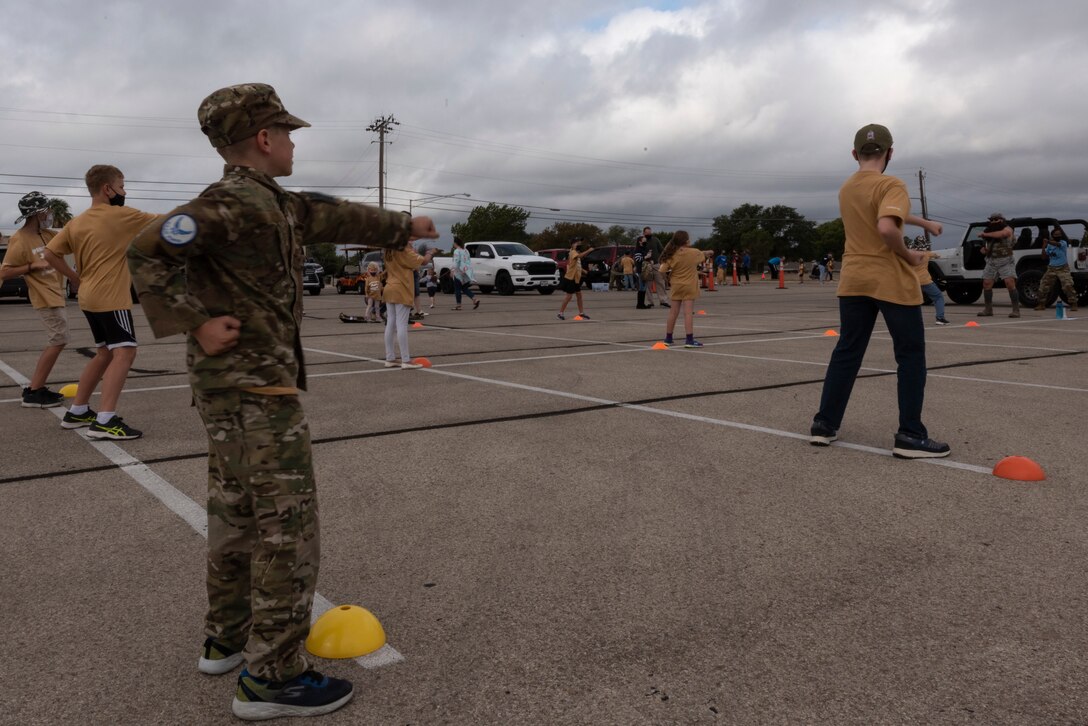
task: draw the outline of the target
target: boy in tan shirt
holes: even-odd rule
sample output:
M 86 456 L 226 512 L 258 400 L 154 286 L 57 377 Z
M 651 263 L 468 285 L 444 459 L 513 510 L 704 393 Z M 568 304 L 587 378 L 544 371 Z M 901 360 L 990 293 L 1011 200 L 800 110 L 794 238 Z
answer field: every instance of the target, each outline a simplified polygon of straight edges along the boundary
M 47 346 L 40 356 L 29 384 L 22 392 L 22 406 L 32 408 L 49 408 L 59 406 L 64 397 L 60 394 L 49 390 L 46 384 L 49 374 L 69 339 L 63 287 L 60 276 L 43 258 L 44 247 L 57 233 L 49 227 L 49 198 L 35 190 L 21 198 L 18 204 L 21 215 L 15 222 L 25 219 L 24 226 L 12 235 L 4 261 L 0 268 L 0 279 L 5 280 L 23 276 L 26 282 L 31 303 L 41 317 L 48 336 Z
M 910 203 L 906 186 L 900 179 L 883 174 L 892 156 L 892 135 L 886 127 L 870 123 L 855 134 L 853 155 L 860 169 L 844 183 L 839 196 L 841 214 L 847 236 L 838 292 L 842 332 L 827 369 L 819 409 L 810 428 L 810 444 L 825 447 L 835 440 L 879 312 L 883 317 L 893 341 L 898 383 L 899 429 L 895 436 L 892 454 L 899 458 L 932 458 L 949 456 L 949 445 L 931 440 L 921 418 L 926 378 L 924 327 L 921 314 L 922 294 L 913 268 L 925 261 L 924 254 L 905 247 L 902 228 L 905 223 L 923 227 L 936 236 L 942 232 L 941 224 L 910 215 Z
M 95 165 L 86 173 L 85 180 L 92 199 L 90 208 L 73 219 L 47 246 L 44 253 L 46 261 L 69 279 L 73 289 L 78 289 L 79 304 L 89 324 L 97 350 L 95 357 L 84 367 L 73 404 L 62 420 L 62 427 L 69 429 L 89 426 L 88 436 L 92 438 L 122 440 L 139 438 L 143 433 L 127 425 L 116 413 L 118 400 L 137 351 L 131 307 L 131 280 L 126 254 L 129 242 L 147 225 L 157 219 L 156 215 L 125 207 L 124 176 L 118 168 L 107 165 Z M 102 385 L 101 411 L 96 414 L 89 406 L 90 398 L 100 381 Z M 64 261 L 65 254 L 74 254 L 76 266 L 75 270 Z

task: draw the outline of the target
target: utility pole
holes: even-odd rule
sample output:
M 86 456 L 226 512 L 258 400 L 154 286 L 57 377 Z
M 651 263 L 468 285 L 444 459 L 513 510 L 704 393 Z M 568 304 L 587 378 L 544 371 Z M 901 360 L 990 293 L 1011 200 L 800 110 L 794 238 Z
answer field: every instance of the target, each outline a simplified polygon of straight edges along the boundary
M 921 167 L 918 173 L 919 181 L 922 216 L 925 219 L 929 220 L 927 202 L 924 187 L 924 182 L 925 176 L 924 171 Z M 931 243 L 929 230 L 925 228 L 924 232 L 927 246 Z
M 379 200 L 379 207 L 384 208 L 385 169 L 384 160 L 384 147 L 386 143 L 392 143 L 385 141 L 385 135 L 391 132 L 391 127 L 399 124 L 392 115 L 380 117 L 367 127 L 366 131 L 377 132 L 379 135 L 379 176 L 378 180 Z

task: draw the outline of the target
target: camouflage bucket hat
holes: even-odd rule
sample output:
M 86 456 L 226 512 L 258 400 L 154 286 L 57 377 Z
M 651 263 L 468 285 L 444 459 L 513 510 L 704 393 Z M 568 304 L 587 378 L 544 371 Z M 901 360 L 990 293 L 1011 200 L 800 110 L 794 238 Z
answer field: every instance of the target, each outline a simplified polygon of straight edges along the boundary
M 21 216 L 16 219 L 16 223 L 22 222 L 23 220 L 48 209 L 49 205 L 49 198 L 40 192 L 36 191 L 32 191 L 23 196 L 18 202 L 18 206 Z
M 261 130 L 279 124 L 293 128 L 310 127 L 309 123 L 288 113 L 272 86 L 259 83 L 235 85 L 217 90 L 204 99 L 199 108 L 197 114 L 201 129 L 215 148 L 221 148 L 254 136 Z

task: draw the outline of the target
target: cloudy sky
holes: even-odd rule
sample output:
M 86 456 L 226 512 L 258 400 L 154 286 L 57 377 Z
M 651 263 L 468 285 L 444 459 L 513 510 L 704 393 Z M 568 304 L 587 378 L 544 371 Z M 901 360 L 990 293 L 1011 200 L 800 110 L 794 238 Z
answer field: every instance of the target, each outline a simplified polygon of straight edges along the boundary
M 0 89 L 0 229 L 12 231 L 19 196 L 32 189 L 68 198 L 76 212 L 88 206 L 81 176 L 92 163 L 112 163 L 124 169 L 131 206 L 165 212 L 220 176 L 221 162 L 198 129 L 194 114 L 202 98 L 217 87 L 254 80 L 274 84 L 289 110 L 314 125 L 296 133 L 295 176 L 281 181 L 290 188 L 314 188 L 377 204 L 378 146 L 367 125 L 390 113 L 399 121 L 387 147 L 387 206 L 401 209 L 433 195 L 468 195 L 420 203 L 446 231 L 475 205 L 493 201 L 529 209 L 531 232 L 563 220 L 689 230 L 696 237 L 709 235 L 712 218 L 746 202 L 790 205 L 817 222 L 837 217 L 836 188 L 854 168 L 849 154 L 855 129 L 871 121 L 887 124 L 897 140 L 892 168 L 918 197 L 918 170 L 923 167 L 930 215 L 949 227 L 938 247 L 955 243 L 961 225 L 999 209 L 1011 215 L 1088 215 L 1088 139 L 1086 78 L 1088 6 L 1070 2 L 930 0 L 751 0 L 620 2 L 607 0 L 325 1 L 316 2 L 43 0 L 34 4 L 3 0 Z

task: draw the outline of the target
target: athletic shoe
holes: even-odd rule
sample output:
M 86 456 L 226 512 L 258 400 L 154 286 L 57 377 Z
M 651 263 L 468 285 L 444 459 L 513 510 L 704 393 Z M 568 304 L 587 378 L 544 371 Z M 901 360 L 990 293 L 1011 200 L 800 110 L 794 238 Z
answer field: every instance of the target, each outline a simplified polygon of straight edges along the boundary
M 562 313 L 557 313 L 557 319 L 561 320 L 565 320 L 564 314 Z
M 900 433 L 896 433 L 892 453 L 897 458 L 909 459 L 928 458 L 941 458 L 950 455 L 950 448 L 948 444 L 938 442 L 928 438 L 917 438 Z
M 674 343 L 673 338 L 671 335 L 667 335 L 663 341 L 666 346 L 672 346 Z
M 97 421 L 91 425 L 87 433 L 88 437 L 97 439 L 126 440 L 136 439 L 142 437 L 142 432 L 131 427 L 124 423 L 121 417 L 115 415 L 105 424 L 100 424 Z
M 325 676 L 315 671 L 309 670 L 289 680 L 281 682 L 270 681 L 253 677 L 246 669 L 239 675 L 236 693 L 232 706 L 232 712 L 236 717 L 246 720 L 264 720 L 282 717 L 297 716 L 305 717 L 326 714 L 338 709 L 350 701 L 353 695 L 353 687 L 349 681 Z
M 473 310 L 477 309 L 480 305 L 480 301 L 481 300 L 477 299 L 473 301 Z
M 810 430 L 810 444 L 816 446 L 827 446 L 838 438 L 837 431 L 828 424 L 817 420 L 812 423 Z
M 589 320 L 590 318 L 589 316 L 583 313 L 580 313 L 580 314 L 584 321 L 585 320 Z
M 394 368 L 398 367 L 399 364 L 395 361 L 385 361 L 384 366 L 386 368 Z
M 693 339 L 685 342 L 684 347 L 687 348 L 701 348 L 705 346 L 699 341 Z
M 32 390 L 28 387 L 24 387 L 22 393 L 22 407 L 33 408 L 49 408 L 59 406 L 64 399 L 62 394 L 54 392 L 43 386 L 42 388 Z
M 211 675 L 222 675 L 234 669 L 243 662 L 244 658 L 242 651 L 234 651 L 213 638 L 207 637 L 203 646 L 203 652 L 198 662 L 198 670 L 203 673 Z
M 661 302 L 661 306 L 667 308 L 671 308 L 671 306 L 669 303 L 665 302 Z
M 949 325 L 950 323 L 947 319 L 943 318 L 937 318 L 935 322 L 936 322 L 936 325 L 941 326 Z
M 400 364 L 400 369 L 414 369 L 423 368 L 422 364 L 411 362 L 405 361 Z
M 96 422 L 97 414 L 92 409 L 88 409 L 85 413 L 79 414 L 73 414 L 70 410 L 64 414 L 61 424 L 62 428 L 69 429 L 75 429 L 87 426 L 90 426 Z

